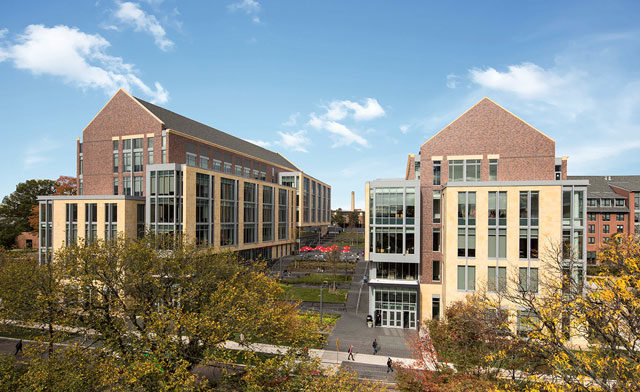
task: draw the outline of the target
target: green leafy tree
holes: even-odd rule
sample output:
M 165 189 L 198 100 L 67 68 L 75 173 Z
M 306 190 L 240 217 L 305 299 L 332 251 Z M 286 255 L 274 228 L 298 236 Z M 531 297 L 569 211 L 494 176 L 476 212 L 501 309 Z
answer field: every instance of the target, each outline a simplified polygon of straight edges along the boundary
M 340 208 L 334 212 L 332 216 L 331 222 L 335 225 L 337 225 L 343 227 L 345 226 L 345 218 L 343 214 L 342 215 L 342 211 Z
M 8 196 L 4 197 L 0 206 L 0 246 L 7 248 L 13 247 L 16 236 L 22 232 L 31 231 L 29 220 L 33 208 L 37 203 L 37 196 L 42 196 L 54 194 L 56 182 L 51 180 L 27 180 L 26 182 L 17 184 L 15 191 Z

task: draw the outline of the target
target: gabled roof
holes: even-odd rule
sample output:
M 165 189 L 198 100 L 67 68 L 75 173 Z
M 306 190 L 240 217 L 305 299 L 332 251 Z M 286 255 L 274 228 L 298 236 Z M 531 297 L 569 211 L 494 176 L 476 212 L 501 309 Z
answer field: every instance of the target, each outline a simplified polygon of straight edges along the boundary
M 503 111 L 507 113 L 527 126 L 532 129 L 539 133 L 546 138 L 555 143 L 553 139 L 544 133 L 522 119 L 510 111 L 506 109 L 489 98 L 485 97 L 479 101 L 468 109 L 455 119 L 435 134 L 422 144 L 423 145 L 427 143 L 434 138 L 439 134 L 449 128 L 453 124 L 478 107 L 484 105 L 489 105 L 498 108 Z
M 204 140 L 230 149 L 248 155 L 297 171 L 301 170 L 283 156 L 276 152 L 264 148 L 214 128 L 181 115 L 138 98 L 134 97 L 138 102 L 164 123 L 166 128 L 180 132 L 196 138 Z

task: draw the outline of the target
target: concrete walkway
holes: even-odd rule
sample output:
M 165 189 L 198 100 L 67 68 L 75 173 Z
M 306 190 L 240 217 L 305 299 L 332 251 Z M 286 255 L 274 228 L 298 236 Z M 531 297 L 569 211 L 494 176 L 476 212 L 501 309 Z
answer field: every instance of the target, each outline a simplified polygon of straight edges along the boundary
M 339 351 L 347 351 L 350 345 L 354 345 L 354 351 L 361 354 L 373 354 L 372 341 L 376 340 L 378 344 L 378 357 L 384 357 L 384 361 L 370 364 L 382 364 L 386 366 L 387 355 L 396 358 L 411 358 L 411 353 L 409 348 L 417 332 L 413 330 L 394 328 L 367 328 L 366 319 L 369 308 L 369 287 L 361 281 L 367 269 L 367 262 L 361 259 L 357 264 L 346 302 L 346 310 L 338 321 L 334 329 L 328 338 L 325 350 L 336 350 L 338 339 L 340 343 Z

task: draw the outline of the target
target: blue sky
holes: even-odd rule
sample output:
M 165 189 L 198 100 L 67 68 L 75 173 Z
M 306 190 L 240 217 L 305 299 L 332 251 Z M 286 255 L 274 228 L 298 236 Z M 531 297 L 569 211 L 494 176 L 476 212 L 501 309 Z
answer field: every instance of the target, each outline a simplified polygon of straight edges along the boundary
M 33 178 L 56 178 L 60 175 L 75 175 L 75 138 L 120 86 L 133 94 L 212 126 L 279 151 L 311 175 L 333 185 L 333 207 L 348 208 L 351 189 L 356 191 L 357 206 L 362 207 L 365 180 L 404 176 L 407 153 L 417 153 L 420 144 L 486 95 L 555 139 L 557 155 L 569 155 L 569 174 L 640 174 L 640 26 L 637 20 L 640 3 L 632 1 L 499 2 L 295 1 L 238 0 L 189 2 L 171 0 L 113 1 L 24 1 L 5 2 L 0 8 L 0 117 L 3 121 L 0 184 L 0 196 L 12 192 L 18 182 Z

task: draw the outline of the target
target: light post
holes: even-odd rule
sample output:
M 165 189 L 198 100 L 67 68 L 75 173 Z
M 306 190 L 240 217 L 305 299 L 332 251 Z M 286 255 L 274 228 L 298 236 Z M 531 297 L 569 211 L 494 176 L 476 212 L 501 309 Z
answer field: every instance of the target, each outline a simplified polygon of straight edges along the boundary
M 320 322 L 321 328 L 323 325 L 323 293 L 322 295 L 324 284 L 327 284 L 328 286 L 328 282 L 326 280 L 321 284 L 320 291 Z

